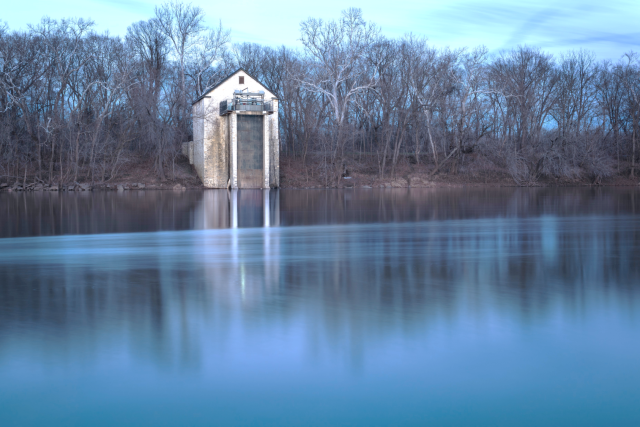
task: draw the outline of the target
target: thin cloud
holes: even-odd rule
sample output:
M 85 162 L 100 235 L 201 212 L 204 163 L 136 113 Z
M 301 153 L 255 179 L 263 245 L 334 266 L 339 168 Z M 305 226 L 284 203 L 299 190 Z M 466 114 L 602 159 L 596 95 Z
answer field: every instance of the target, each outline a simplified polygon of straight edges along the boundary
M 549 0 L 542 0 L 535 2 L 506 3 L 506 2 L 481 3 L 466 0 L 461 2 L 452 2 L 422 15 L 422 20 L 428 21 L 429 39 L 456 45 L 472 43 L 487 45 L 492 52 L 524 44 L 555 50 L 579 47 L 598 51 L 600 56 L 616 57 L 619 51 L 625 51 L 631 46 L 637 46 L 638 40 L 635 31 L 635 22 L 640 16 L 640 10 L 632 3 L 612 0 L 604 4 L 594 1 L 569 1 L 559 5 Z M 603 44 L 609 44 L 609 50 L 603 49 Z
M 526 41 L 526 39 L 530 34 L 534 34 L 549 21 L 566 15 L 562 10 L 547 8 L 535 13 L 531 16 L 511 34 L 511 36 L 505 43 L 503 47 L 505 48 L 520 44 Z
M 576 45 L 581 46 L 598 43 L 608 43 L 618 45 L 640 46 L 640 32 L 635 32 L 631 33 L 599 33 L 594 35 L 590 35 L 582 37 L 559 39 L 554 41 L 540 43 L 541 47 L 555 46 L 559 45 L 566 46 L 571 46 Z

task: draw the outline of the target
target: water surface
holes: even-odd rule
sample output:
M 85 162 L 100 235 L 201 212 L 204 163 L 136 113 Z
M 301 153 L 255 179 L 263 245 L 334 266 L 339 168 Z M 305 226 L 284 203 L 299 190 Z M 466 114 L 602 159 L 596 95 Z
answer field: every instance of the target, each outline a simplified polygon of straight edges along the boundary
M 0 426 L 171 425 L 337 425 L 640 426 L 640 218 L 638 189 L 515 189 L 437 189 L 361 190 L 153 192 L 74 194 L 0 194 L 0 415 Z

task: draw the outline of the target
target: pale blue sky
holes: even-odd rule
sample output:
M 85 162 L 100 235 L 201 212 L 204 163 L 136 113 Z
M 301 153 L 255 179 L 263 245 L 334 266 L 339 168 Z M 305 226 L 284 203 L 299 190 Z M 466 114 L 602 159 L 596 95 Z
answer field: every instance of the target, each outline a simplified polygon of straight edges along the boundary
M 231 29 L 234 43 L 248 41 L 271 45 L 299 46 L 299 23 L 309 16 L 334 20 L 346 7 L 360 7 L 366 19 L 375 22 L 387 36 L 396 37 L 409 32 L 427 37 L 436 46 L 462 47 L 483 44 L 493 51 L 521 44 L 535 45 L 555 54 L 581 47 L 595 51 L 600 58 L 618 59 L 624 52 L 631 50 L 640 51 L 640 1 L 619 0 L 603 1 L 586 0 L 488 1 L 455 0 L 451 1 L 411 0 L 394 1 L 360 0 L 345 1 L 327 0 L 305 2 L 288 0 L 270 2 L 251 0 L 219 1 L 193 0 L 192 4 L 201 6 L 206 12 L 209 23 L 214 24 L 221 19 L 223 26 Z M 38 0 L 16 1 L 6 0 L 0 12 L 0 21 L 6 21 L 12 29 L 26 28 L 27 23 L 37 23 L 44 14 L 53 18 L 72 17 L 92 18 L 98 31 L 108 31 L 112 34 L 124 35 L 130 23 L 150 18 L 153 14 L 154 6 L 163 2 L 150 0 Z

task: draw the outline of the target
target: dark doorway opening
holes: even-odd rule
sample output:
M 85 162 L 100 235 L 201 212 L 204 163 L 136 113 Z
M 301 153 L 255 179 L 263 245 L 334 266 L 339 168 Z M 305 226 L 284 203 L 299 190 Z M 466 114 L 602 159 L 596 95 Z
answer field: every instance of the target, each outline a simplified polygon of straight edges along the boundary
M 238 174 L 238 188 L 262 188 L 263 180 L 263 115 L 254 115 L 238 114 L 237 119 Z

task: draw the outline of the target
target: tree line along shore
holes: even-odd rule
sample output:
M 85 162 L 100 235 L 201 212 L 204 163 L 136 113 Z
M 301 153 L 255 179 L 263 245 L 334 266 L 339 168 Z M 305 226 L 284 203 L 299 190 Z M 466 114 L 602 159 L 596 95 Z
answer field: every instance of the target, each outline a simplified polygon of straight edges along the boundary
M 494 53 L 482 46 L 465 49 L 438 49 L 421 36 L 386 37 L 375 24 L 365 20 L 360 9 L 346 9 L 333 22 L 310 18 L 300 23 L 300 48 L 273 47 L 250 43 L 233 43 L 230 30 L 221 25 L 208 27 L 201 8 L 175 1 L 158 6 L 148 20 L 131 24 L 123 37 L 97 33 L 90 19 L 43 20 L 25 30 L 14 30 L 0 25 L 0 190 L 71 189 L 108 189 L 143 184 L 145 188 L 198 188 L 200 183 L 181 153 L 181 143 L 192 140 L 191 102 L 237 68 L 244 68 L 279 97 L 279 112 L 282 186 L 295 188 L 432 186 L 474 184 L 522 185 L 637 184 L 638 140 L 640 109 L 640 57 L 632 52 L 614 60 L 598 60 L 593 52 L 578 50 L 554 56 L 532 46 L 520 46 Z

